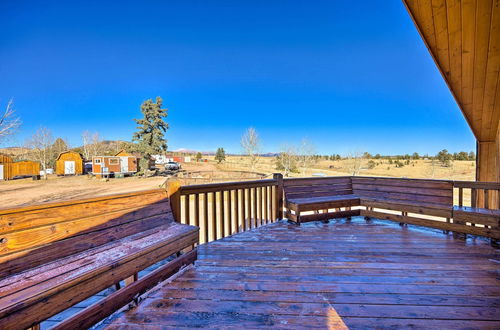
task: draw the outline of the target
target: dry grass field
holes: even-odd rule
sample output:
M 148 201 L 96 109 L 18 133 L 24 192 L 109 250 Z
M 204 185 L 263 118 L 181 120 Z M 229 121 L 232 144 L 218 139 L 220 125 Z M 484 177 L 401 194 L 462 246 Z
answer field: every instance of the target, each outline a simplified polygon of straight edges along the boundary
M 376 164 L 374 168 L 369 169 L 369 160 L 364 159 L 360 161 L 358 175 L 365 176 L 376 176 L 435 179 L 468 180 L 474 180 L 475 176 L 475 161 L 453 161 L 450 167 L 441 166 L 437 161 L 433 162 L 430 160 L 417 160 L 413 161 L 401 168 L 397 168 L 394 164 L 389 164 L 389 160 L 373 160 Z M 354 165 L 352 160 L 340 160 L 336 161 L 324 160 L 320 160 L 307 169 L 299 169 L 300 171 L 296 173 L 291 173 L 290 176 L 295 177 L 318 175 L 336 176 L 345 175 L 352 175 Z M 229 156 L 224 163 L 217 165 L 220 170 L 251 170 L 246 157 L 236 156 Z M 274 157 L 262 157 L 253 171 L 272 174 L 276 171 L 276 163 Z
M 36 203 L 40 203 L 90 197 L 156 188 L 165 183 L 166 177 L 152 177 L 148 178 L 132 177 L 104 181 L 86 176 L 66 177 L 58 177 L 54 175 L 47 180 L 34 181 L 30 179 L 21 179 L 4 182 L 0 181 L 0 208 L 30 205 Z M 410 165 L 399 168 L 385 160 L 374 160 L 377 164 L 373 169 L 368 169 L 368 160 L 361 160 L 358 175 L 373 176 L 381 176 L 465 180 L 474 180 L 475 166 L 474 161 L 454 161 L 450 167 L 444 167 L 429 160 L 422 160 L 412 161 Z M 208 157 L 209 162 L 191 163 L 183 163 L 183 169 L 188 172 L 199 171 L 211 172 L 214 177 L 214 182 L 229 181 L 235 180 L 232 171 L 248 171 L 266 174 L 270 177 L 277 171 L 274 157 L 261 157 L 255 168 L 251 168 L 246 157 L 238 156 L 228 156 L 225 162 L 217 164 L 212 157 Z M 336 176 L 343 175 L 351 175 L 353 164 L 348 160 L 332 161 L 322 160 L 315 163 L 311 167 L 289 175 L 294 177 L 318 175 Z

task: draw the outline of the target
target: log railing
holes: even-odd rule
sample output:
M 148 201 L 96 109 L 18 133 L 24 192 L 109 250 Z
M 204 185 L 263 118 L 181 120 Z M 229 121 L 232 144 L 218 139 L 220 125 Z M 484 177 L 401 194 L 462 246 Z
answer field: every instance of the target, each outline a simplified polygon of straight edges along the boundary
M 283 203 L 282 190 L 282 178 L 281 174 L 275 174 L 273 179 L 238 182 L 232 182 L 196 185 L 183 186 L 177 181 L 168 181 L 168 189 L 175 218 L 181 223 L 194 225 L 200 227 L 200 244 L 223 238 L 230 235 L 265 225 L 283 217 L 282 208 Z
M 368 194 L 369 198 L 390 199 L 385 204 L 381 201 L 374 201 L 369 205 L 360 204 L 362 215 L 382 218 L 404 223 L 408 223 L 457 232 L 462 232 L 490 237 L 497 236 L 498 221 L 494 220 L 499 209 L 500 183 L 464 181 L 405 179 L 374 177 L 347 177 L 354 188 L 354 194 L 359 193 L 361 197 Z M 200 230 L 200 244 L 223 238 L 233 234 L 256 228 L 283 218 L 284 209 L 283 178 L 281 174 L 275 174 L 272 179 L 251 181 L 218 183 L 182 186 L 175 180 L 168 182 L 168 189 L 174 215 L 178 222 L 198 226 Z M 286 179 L 288 183 L 294 181 L 305 182 L 303 192 L 312 196 L 325 196 L 324 186 L 329 185 L 332 178 Z M 420 201 L 421 206 L 408 205 L 403 207 L 391 205 L 391 200 L 408 201 Z M 307 182 L 312 181 L 322 181 L 321 192 L 315 191 Z M 374 208 L 403 212 L 401 214 L 374 212 Z M 467 209 L 452 210 L 454 205 L 474 208 L 474 213 Z M 360 180 L 374 191 L 360 190 Z M 441 210 L 433 202 L 445 206 Z M 344 184 L 337 189 L 345 189 Z M 341 209 L 335 209 L 331 212 L 337 212 Z
M 453 184 L 458 191 L 458 206 L 469 206 L 473 208 L 500 209 L 500 183 L 490 182 L 462 181 L 454 181 Z M 465 201 L 465 196 L 470 196 L 470 201 Z

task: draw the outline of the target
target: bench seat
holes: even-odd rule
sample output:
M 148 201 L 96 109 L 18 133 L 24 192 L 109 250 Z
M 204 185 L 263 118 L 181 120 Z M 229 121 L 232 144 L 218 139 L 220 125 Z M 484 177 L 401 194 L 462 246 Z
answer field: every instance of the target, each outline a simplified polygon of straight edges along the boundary
M 169 224 L 160 226 L 150 230 L 123 238 L 101 246 L 57 260 L 12 276 L 0 280 L 0 328 L 9 328 L 20 324 L 36 310 L 40 321 L 51 316 L 54 310 L 63 310 L 84 299 L 91 296 L 153 264 L 168 257 L 185 247 L 191 246 L 198 241 L 198 228 L 172 222 Z
M 359 215 L 359 210 L 351 210 L 350 207 L 355 206 L 359 206 L 360 200 L 359 196 L 353 193 L 351 181 L 351 177 L 329 177 L 325 178 L 311 178 L 285 179 L 283 182 L 283 189 L 285 197 L 285 203 L 286 215 L 289 220 L 298 224 L 304 222 L 320 220 L 326 221 L 332 218 L 347 217 Z M 336 212 L 330 212 L 331 209 L 337 209 Z M 337 210 L 341 208 L 345 208 L 343 211 Z M 310 213 L 314 210 L 314 214 Z M 301 213 L 306 212 L 306 214 Z
M 87 328 L 114 312 L 170 274 L 175 274 L 181 267 L 195 261 L 199 231 L 198 227 L 175 223 L 167 191 L 163 189 L 150 190 L 6 209 L 0 209 L 0 329 L 39 327 L 39 323 L 114 285 L 117 290 L 106 297 L 65 320 L 59 326 L 69 328 Z M 158 268 L 162 273 L 151 272 L 139 277 L 139 272 L 156 263 L 171 257 L 175 258 Z M 125 286 L 121 289 L 120 281 L 125 281 Z
M 336 208 L 341 207 L 355 206 L 359 206 L 360 199 L 357 195 L 351 194 L 346 195 L 339 195 L 327 196 L 304 198 L 294 198 L 289 200 L 288 204 L 290 208 L 295 211 L 308 211 L 320 209 Z
M 391 210 L 408 212 L 418 214 L 422 214 L 441 217 L 448 218 L 452 218 L 453 205 L 446 203 L 435 203 L 416 201 L 383 198 L 365 197 L 361 197 L 361 205 L 366 207 L 386 209 Z
M 500 187 L 497 183 L 465 182 L 459 183 L 455 186 L 456 182 L 445 180 L 369 177 L 350 176 L 352 177 L 337 177 L 288 179 L 284 180 L 283 190 L 285 197 L 286 216 L 289 220 L 298 224 L 302 222 L 321 220 L 325 221 L 335 218 L 348 218 L 355 215 L 362 215 L 368 220 L 372 218 L 386 219 L 404 224 L 410 224 L 451 231 L 455 234 L 469 234 L 483 236 L 496 240 L 500 239 L 500 210 L 486 208 L 454 206 L 454 188 L 459 187 L 459 204 L 463 203 L 463 189 L 470 188 L 477 193 L 477 189 L 483 190 L 485 200 L 490 202 L 482 205 L 497 205 L 491 194 L 488 201 L 488 191 L 495 190 L 500 194 Z M 352 211 L 351 206 L 361 206 Z
M 462 206 L 453 206 L 453 218 L 462 221 L 472 221 L 483 225 L 497 227 L 499 226 L 500 218 L 500 210 L 496 209 L 477 208 Z
M 0 280 L 0 328 L 24 327 L 49 317 L 56 311 L 61 311 L 101 291 L 151 265 L 166 258 L 180 250 L 196 243 L 198 239 L 198 227 L 183 225 L 172 222 L 171 223 L 129 236 L 95 248 L 71 255 L 8 277 Z M 39 320 L 31 319 L 35 310 Z M 30 319 L 29 324 L 24 321 Z

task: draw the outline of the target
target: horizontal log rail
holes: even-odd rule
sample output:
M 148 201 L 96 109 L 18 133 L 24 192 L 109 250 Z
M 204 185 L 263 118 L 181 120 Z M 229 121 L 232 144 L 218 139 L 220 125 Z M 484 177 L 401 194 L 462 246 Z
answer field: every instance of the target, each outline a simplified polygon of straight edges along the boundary
M 287 208 L 286 213 L 288 218 L 296 222 L 312 220 L 328 219 L 351 216 L 355 210 L 367 218 L 377 218 L 395 221 L 404 224 L 411 224 L 451 231 L 457 234 L 468 234 L 489 237 L 496 241 L 500 236 L 500 199 L 500 183 L 492 182 L 486 182 L 418 179 L 379 177 L 343 176 L 345 177 L 327 177 L 289 178 L 284 180 L 284 186 L 287 204 L 292 210 Z M 352 212 L 344 214 L 347 209 L 333 208 L 336 195 L 349 199 L 359 198 L 358 204 L 349 205 L 354 207 Z M 294 204 L 288 202 L 298 198 L 302 204 L 293 208 Z M 297 211 L 299 207 L 301 216 L 299 221 Z M 339 206 L 348 206 L 344 203 Z
M 454 188 L 458 188 L 458 206 L 468 206 L 475 208 L 496 209 L 500 209 L 500 183 L 492 182 L 461 181 L 454 181 Z M 470 205 L 465 205 L 464 200 L 464 192 L 470 191 Z
M 200 243 L 204 243 L 219 239 L 273 222 L 283 217 L 282 207 L 283 203 L 282 186 L 283 179 L 281 174 L 275 174 L 272 179 L 236 182 L 214 183 L 197 185 L 181 186 L 178 180 L 169 181 L 167 185 L 168 193 L 170 197 L 174 214 L 177 221 L 184 224 L 191 224 L 200 227 Z
M 385 214 L 385 219 L 447 230 L 459 232 L 466 233 L 496 238 L 499 226 L 496 219 L 496 213 L 500 208 L 500 183 L 486 182 L 375 177 L 353 177 L 349 176 L 331 177 L 284 178 L 279 174 L 275 174 L 272 179 L 181 186 L 179 181 L 169 181 L 168 188 L 175 217 L 180 223 L 195 225 L 200 227 L 200 242 L 203 243 L 223 238 L 232 234 L 252 229 L 283 218 L 284 211 L 290 216 L 290 210 L 282 208 L 285 201 L 284 192 L 293 197 L 313 197 L 352 193 L 359 194 L 361 198 L 376 199 L 366 206 L 361 201 L 358 209 L 343 208 L 323 209 L 318 212 L 306 215 L 304 219 L 324 218 L 323 214 L 333 214 L 332 218 L 344 216 L 346 212 L 375 217 Z M 400 215 L 392 213 L 400 211 Z M 454 206 L 460 209 L 452 210 Z M 420 216 L 422 220 L 417 221 Z

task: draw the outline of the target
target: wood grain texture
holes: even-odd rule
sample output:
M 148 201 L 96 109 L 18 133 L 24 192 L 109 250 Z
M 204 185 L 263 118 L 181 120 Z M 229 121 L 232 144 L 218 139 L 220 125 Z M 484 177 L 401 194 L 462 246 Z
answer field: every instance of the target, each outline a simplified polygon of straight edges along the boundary
M 409 14 L 469 125 L 477 140 L 476 180 L 500 182 L 500 35 L 500 0 L 403 0 Z M 500 205 L 500 195 L 496 192 L 489 196 L 488 204 Z M 482 201 L 481 195 L 478 201 Z
M 456 240 L 434 230 L 426 230 L 403 227 L 391 222 L 375 220 L 368 223 L 358 217 L 351 221 L 337 220 L 326 224 L 315 222 L 299 226 L 278 222 L 198 247 L 199 258 L 194 267 L 149 295 L 138 307 L 118 315 L 106 323 L 107 329 L 151 327 L 271 328 L 351 328 L 355 329 L 378 328 L 498 328 L 500 324 L 500 283 L 496 275 L 499 270 L 497 250 L 480 240 Z
M 16 276 L 2 280 L 9 282 L 4 284 L 0 282 L 0 327 L 9 329 L 17 327 L 26 328 L 47 318 L 83 300 L 153 264 L 198 241 L 198 231 L 191 227 L 178 224 L 172 224 L 163 230 L 156 231 L 150 235 L 142 236 L 137 240 L 132 237 L 127 241 L 114 243 L 98 251 L 90 250 L 80 255 L 75 255 L 66 260 L 55 261 L 56 265 L 48 263 L 39 269 L 31 271 L 33 280 L 25 281 L 26 274 L 22 273 L 18 275 L 21 280 L 15 281 Z M 44 272 L 43 267 L 49 269 Z
M 500 114 L 500 94 L 498 93 L 500 56 L 500 5 L 498 0 L 403 0 L 411 17 L 450 89 L 477 139 L 481 142 L 494 141 L 497 133 Z
M 9 275 L 44 263 L 59 258 L 120 239 L 129 235 L 171 222 L 173 218 L 165 190 L 156 189 L 141 192 L 120 194 L 88 199 L 44 204 L 27 207 L 0 210 L 0 275 Z
M 123 280 L 132 277 L 136 279 L 139 271 L 177 252 L 198 242 L 198 228 L 175 224 L 166 190 L 157 189 L 142 192 L 121 194 L 89 199 L 46 204 L 14 209 L 0 210 L 0 314 L 0 328 L 28 328 Z M 126 286 L 127 290 L 144 284 L 139 281 Z
M 76 314 L 65 320 L 52 329 L 54 330 L 71 329 L 85 329 L 90 327 L 113 313 L 118 309 L 130 302 L 136 297 L 140 296 L 160 282 L 165 280 L 177 272 L 183 267 L 194 262 L 197 257 L 197 251 L 193 250 L 160 267 L 147 275 L 139 281 L 135 282 L 121 290 L 119 290 L 95 304 L 88 307 Z

